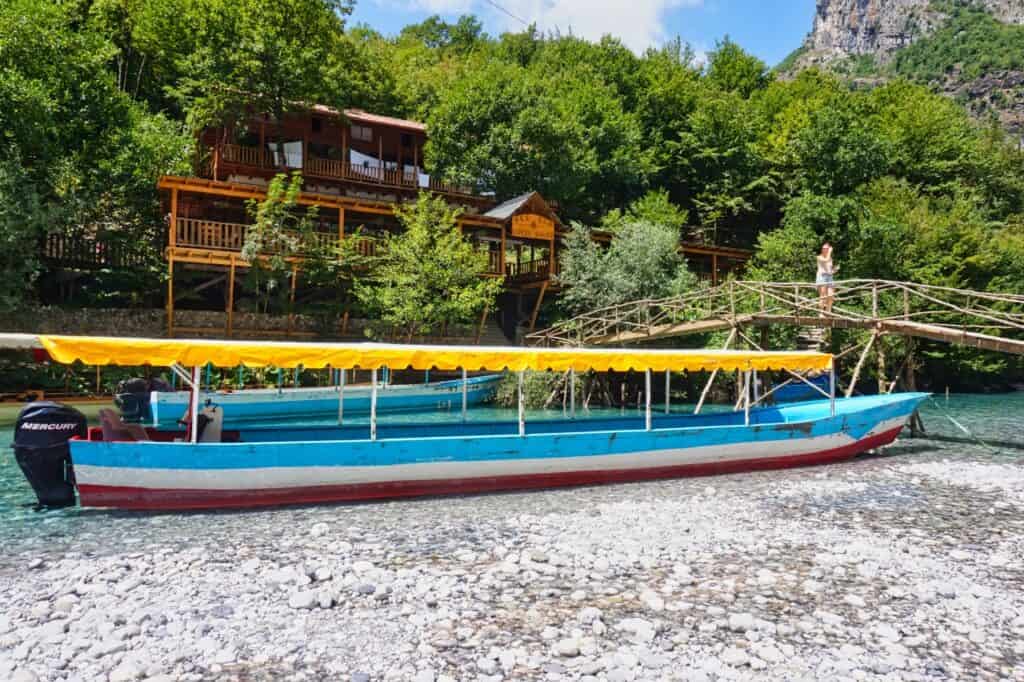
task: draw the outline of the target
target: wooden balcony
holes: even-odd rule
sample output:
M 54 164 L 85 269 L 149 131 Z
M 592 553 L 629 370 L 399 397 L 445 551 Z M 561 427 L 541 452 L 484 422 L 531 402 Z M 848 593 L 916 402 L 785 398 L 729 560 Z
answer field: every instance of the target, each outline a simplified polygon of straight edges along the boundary
M 303 160 L 302 173 L 307 178 L 334 181 L 347 181 L 372 184 L 383 187 L 406 190 L 428 189 L 439 193 L 478 198 L 471 188 L 446 182 L 426 175 L 426 184 L 421 184 L 420 175 L 407 169 L 389 168 L 380 165 L 372 166 L 351 163 L 343 160 L 329 159 L 306 155 Z M 232 144 L 223 144 L 218 147 L 219 164 L 251 169 L 264 172 L 289 170 L 282 159 L 274 159 L 272 154 L 264 149 Z
M 191 248 L 215 251 L 240 252 L 245 244 L 246 234 L 250 226 L 244 224 L 185 218 L 178 218 L 173 243 L 175 247 Z M 312 239 L 318 249 L 326 250 L 337 248 L 339 235 L 325 232 L 314 232 L 307 237 Z M 298 232 L 288 231 L 289 235 L 296 238 L 301 237 Z
M 548 258 L 538 258 L 531 260 L 518 263 L 514 262 L 510 262 L 506 264 L 506 276 L 511 280 L 522 282 L 541 281 L 549 279 L 552 275 L 557 274 L 557 267 L 552 270 L 550 262 Z
M 53 233 L 45 236 L 39 249 L 43 260 L 51 265 L 79 270 L 128 269 L 140 267 L 146 264 L 144 255 L 130 243 L 108 237 Z

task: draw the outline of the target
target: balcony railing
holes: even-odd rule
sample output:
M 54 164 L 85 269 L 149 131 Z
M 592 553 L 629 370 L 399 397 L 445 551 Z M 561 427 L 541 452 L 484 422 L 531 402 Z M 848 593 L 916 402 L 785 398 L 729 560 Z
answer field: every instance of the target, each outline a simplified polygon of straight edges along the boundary
M 548 258 L 538 258 L 532 260 L 519 263 L 515 262 L 510 262 L 506 264 L 506 275 L 510 278 L 524 280 L 542 280 L 557 272 L 557 266 L 553 273 Z
M 409 169 L 389 168 L 378 164 L 374 166 L 352 163 L 344 160 L 330 159 L 307 155 L 303 160 L 303 175 L 313 178 L 365 182 L 402 189 L 417 189 L 421 187 L 420 174 Z M 222 163 L 267 170 L 281 166 L 266 149 L 233 144 L 221 144 L 219 148 L 219 158 Z M 472 188 L 443 181 L 438 178 L 426 176 L 426 188 L 441 193 L 474 196 Z
M 175 239 L 176 246 L 237 252 L 241 251 L 245 243 L 246 235 L 250 225 L 200 219 L 178 218 Z M 332 233 L 322 232 L 314 232 L 306 237 L 313 241 L 318 249 L 325 250 L 336 248 L 338 244 L 338 236 Z M 290 237 L 299 238 L 299 233 L 295 231 L 285 231 Z
M 147 261 L 142 250 L 124 241 L 102 237 L 56 233 L 44 236 L 41 248 L 42 259 L 50 263 L 63 267 L 89 270 L 109 268 L 116 269 L 140 267 Z

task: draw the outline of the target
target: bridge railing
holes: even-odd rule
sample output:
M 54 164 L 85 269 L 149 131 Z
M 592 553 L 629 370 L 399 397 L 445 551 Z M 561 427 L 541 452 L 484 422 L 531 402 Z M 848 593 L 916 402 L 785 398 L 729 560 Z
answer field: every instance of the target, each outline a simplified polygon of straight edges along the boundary
M 964 290 L 954 288 L 886 280 L 852 279 L 834 283 L 831 308 L 826 305 L 816 284 L 808 282 L 758 282 L 737 280 L 670 298 L 633 301 L 584 313 L 527 336 L 527 342 L 537 345 L 584 345 L 632 342 L 720 330 L 743 325 L 789 324 L 798 326 L 868 328 L 996 349 L 1018 346 L 997 343 L 1001 339 L 1024 338 L 1024 295 Z

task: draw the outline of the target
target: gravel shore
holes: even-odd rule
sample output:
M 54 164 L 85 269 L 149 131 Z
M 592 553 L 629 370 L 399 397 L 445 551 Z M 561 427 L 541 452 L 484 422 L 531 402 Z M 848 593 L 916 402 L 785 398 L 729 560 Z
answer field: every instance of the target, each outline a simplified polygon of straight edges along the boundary
M 153 515 L 82 512 L 70 526 L 48 536 L 42 520 L 36 540 L 16 543 L 0 561 L 0 679 L 13 680 L 479 680 L 911 680 L 1024 678 L 1024 468 L 1014 459 L 944 459 L 942 448 L 904 440 L 886 454 L 831 467 L 557 491 L 225 514 Z

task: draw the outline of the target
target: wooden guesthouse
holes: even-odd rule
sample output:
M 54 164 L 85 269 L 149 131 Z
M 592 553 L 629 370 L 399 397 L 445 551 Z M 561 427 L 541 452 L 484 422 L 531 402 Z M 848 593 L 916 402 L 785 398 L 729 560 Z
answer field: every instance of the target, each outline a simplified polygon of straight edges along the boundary
M 199 136 L 205 162 L 194 177 L 164 176 L 159 181 L 169 225 L 165 252 L 168 270 L 166 305 L 168 334 L 239 335 L 234 319 L 244 296 L 240 276 L 249 266 L 241 254 L 249 224 L 246 202 L 265 198 L 268 183 L 276 174 L 301 171 L 304 182 L 299 204 L 318 207 L 317 240 L 327 246 L 352 237 L 358 228 L 358 252 L 372 256 L 383 236 L 401 229 L 394 215 L 394 205 L 415 199 L 421 191 L 432 192 L 464 210 L 457 224 L 479 249 L 489 254 L 489 276 L 503 278 L 506 289 L 498 311 L 489 311 L 509 336 L 518 324 L 532 330 L 546 296 L 557 289 L 558 245 L 565 228 L 552 205 L 534 191 L 505 201 L 445 181 L 428 173 L 422 164 L 427 131 L 423 123 L 368 113 L 357 109 L 341 111 L 317 105 L 309 110 L 288 114 L 279 122 L 266 115 L 255 116 L 236 131 L 210 127 Z M 224 301 L 223 326 L 204 330 L 176 323 L 176 307 L 186 297 L 209 306 Z M 742 262 L 748 255 L 741 250 L 683 245 L 683 250 L 711 263 L 709 278 L 713 280 L 733 262 Z M 291 276 L 291 301 L 302 298 L 301 277 Z M 302 258 L 293 261 L 293 272 L 301 272 Z

